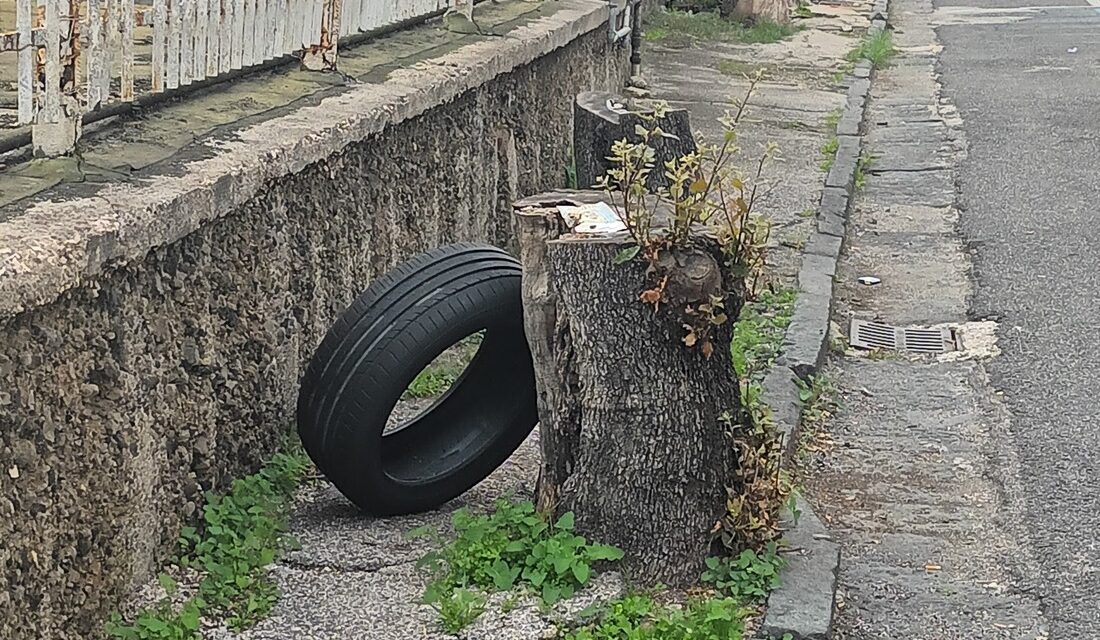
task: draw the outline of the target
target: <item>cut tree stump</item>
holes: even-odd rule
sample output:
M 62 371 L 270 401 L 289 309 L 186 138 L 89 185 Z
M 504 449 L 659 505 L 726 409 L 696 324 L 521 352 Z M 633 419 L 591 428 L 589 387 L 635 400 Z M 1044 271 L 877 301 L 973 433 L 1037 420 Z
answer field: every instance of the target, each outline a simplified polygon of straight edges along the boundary
M 522 265 L 525 327 L 534 362 L 538 392 L 543 463 L 536 498 L 541 512 L 557 515 L 573 511 L 578 532 L 595 541 L 616 545 L 624 551 L 623 569 L 632 580 L 644 585 L 660 583 L 675 587 L 697 584 L 712 543 L 712 528 L 726 510 L 727 487 L 733 482 L 738 457 L 729 431 L 740 415 L 740 394 L 728 347 L 732 332 L 732 320 L 718 327 L 713 339 L 716 348 L 710 358 L 683 343 L 684 329 L 672 304 L 657 311 L 638 297 L 647 286 L 647 262 L 639 257 L 618 265 L 612 260 L 629 243 L 625 233 L 591 234 L 573 232 L 559 205 L 583 206 L 609 202 L 607 194 L 590 192 L 551 192 L 515 203 Z M 741 290 L 726 280 L 716 243 L 700 237 L 697 249 L 678 256 L 683 265 L 667 290 L 672 298 L 703 297 L 715 289 L 738 292 L 726 299 L 728 317 L 736 318 L 741 306 Z
M 745 21 L 766 21 L 778 24 L 790 24 L 790 13 L 795 4 L 790 0 L 722 0 L 720 4 L 720 13 L 723 17 Z
M 640 124 L 650 127 L 637 113 L 652 113 L 652 102 L 636 101 L 628 104 L 623 98 L 607 92 L 582 92 L 576 96 L 574 119 L 574 155 L 578 188 L 591 189 L 598 179 L 604 176 L 611 165 L 609 159 L 613 143 L 623 139 L 636 143 L 642 140 L 635 127 Z M 665 161 L 678 159 L 697 150 L 687 110 L 670 108 L 656 124 L 669 135 L 650 141 L 656 153 L 655 170 L 649 174 L 646 187 L 652 193 L 669 184 L 663 169 Z M 625 105 L 620 109 L 612 109 L 609 105 Z

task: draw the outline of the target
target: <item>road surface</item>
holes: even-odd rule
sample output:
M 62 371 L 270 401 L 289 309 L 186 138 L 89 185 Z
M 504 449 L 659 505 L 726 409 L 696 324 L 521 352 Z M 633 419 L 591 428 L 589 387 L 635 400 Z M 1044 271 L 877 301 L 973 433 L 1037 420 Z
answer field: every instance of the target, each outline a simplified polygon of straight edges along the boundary
M 969 148 L 960 170 L 962 233 L 972 249 L 975 271 L 971 317 L 998 320 L 1002 355 L 988 363 L 994 386 L 1002 392 L 1011 413 L 1013 445 L 1018 456 L 1026 526 L 1039 570 L 1035 585 L 1053 640 L 1100 637 L 1100 488 L 1100 389 L 1094 373 L 1100 358 L 1100 121 L 1100 9 L 1081 1 L 941 0 L 935 4 L 942 50 L 940 68 L 945 94 L 959 108 Z

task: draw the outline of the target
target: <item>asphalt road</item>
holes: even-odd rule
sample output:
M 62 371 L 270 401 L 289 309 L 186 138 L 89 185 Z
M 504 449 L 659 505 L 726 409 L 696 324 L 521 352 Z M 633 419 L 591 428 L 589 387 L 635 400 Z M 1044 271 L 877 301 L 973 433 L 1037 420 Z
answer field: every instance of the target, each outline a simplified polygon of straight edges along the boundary
M 1050 626 L 1050 639 L 1100 638 L 1100 410 L 1100 385 L 1095 374 L 1100 350 L 1100 10 L 1079 1 L 1037 2 L 982 0 L 949 0 L 937 3 L 938 16 L 954 15 L 938 31 L 942 43 L 941 68 L 944 91 L 960 110 L 970 151 L 961 171 L 962 229 L 975 254 L 975 293 L 970 314 L 999 320 L 1002 355 L 991 363 L 990 371 L 1012 414 L 1014 444 L 1019 458 L 1026 522 L 1040 572 L 1035 584 Z

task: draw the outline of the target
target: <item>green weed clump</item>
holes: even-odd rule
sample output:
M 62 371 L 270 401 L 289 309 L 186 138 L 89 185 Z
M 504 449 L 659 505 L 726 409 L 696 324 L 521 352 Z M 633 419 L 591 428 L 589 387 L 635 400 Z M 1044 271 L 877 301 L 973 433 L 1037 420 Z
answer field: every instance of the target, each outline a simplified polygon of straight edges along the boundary
M 617 561 L 623 557 L 622 551 L 612 546 L 593 543 L 574 533 L 574 517 L 570 511 L 551 523 L 538 514 L 530 501 L 514 503 L 501 499 L 491 513 L 474 515 L 464 508 L 454 513 L 453 520 L 456 538 L 448 543 L 440 539 L 437 533 L 425 528 L 411 532 L 413 536 L 429 535 L 437 539 L 440 547 L 421 559 L 421 565 L 429 567 L 434 577 L 424 592 L 423 600 L 438 609 L 446 629 L 460 629 L 477 618 L 484 606 L 483 592 L 507 591 L 517 587 L 537 593 L 545 605 L 550 605 L 570 596 L 589 582 L 598 563 Z
M 871 35 L 866 36 L 856 48 L 849 52 L 847 59 L 852 62 L 857 62 L 862 59 L 868 59 L 875 68 L 881 68 L 888 64 L 892 58 L 896 55 L 897 51 L 893 44 L 892 35 L 889 31 L 883 30 Z
M 277 453 L 258 473 L 235 480 L 225 495 L 207 494 L 200 526 L 183 528 L 180 543 L 181 554 L 177 562 L 180 567 L 197 570 L 201 576 L 197 593 L 178 607 L 172 606 L 171 599 L 178 591 L 177 583 L 165 573 L 158 577 L 167 597 L 156 605 L 139 611 L 129 623 L 116 613 L 106 627 L 108 636 L 122 640 L 198 640 L 201 617 L 222 618 L 231 629 L 239 630 L 251 626 L 269 614 L 278 597 L 277 590 L 268 578 L 266 568 L 283 552 L 297 544 L 287 533 L 287 518 L 293 493 L 309 467 L 309 461 L 303 452 L 293 448 L 289 453 Z
M 777 42 L 785 39 L 800 31 L 800 27 L 780 24 L 764 20 L 758 21 L 751 25 L 746 25 L 723 18 L 715 11 L 692 11 L 673 9 L 656 12 L 648 17 L 645 24 L 644 37 L 648 41 L 668 44 L 672 46 L 684 46 L 707 42 L 731 42 L 747 44 L 764 44 Z

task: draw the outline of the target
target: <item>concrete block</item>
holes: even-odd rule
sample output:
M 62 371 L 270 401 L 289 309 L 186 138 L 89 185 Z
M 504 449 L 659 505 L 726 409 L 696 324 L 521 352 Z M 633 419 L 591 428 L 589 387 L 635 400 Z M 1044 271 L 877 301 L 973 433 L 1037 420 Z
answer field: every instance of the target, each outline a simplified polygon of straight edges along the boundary
M 846 219 L 848 214 L 849 198 L 848 192 L 844 188 L 829 187 L 823 188 L 819 209 L 819 215 L 824 216 L 834 216 Z
M 844 237 L 846 230 L 846 222 L 844 218 L 833 214 L 824 215 L 819 212 L 817 219 L 818 231 L 822 234 L 833 236 L 839 239 Z
M 796 508 L 800 513 L 785 537 L 791 547 L 798 552 L 787 556 L 788 561 L 781 573 L 781 585 L 769 595 L 767 611 L 761 629 L 763 636 L 772 640 L 780 640 L 788 636 L 793 640 L 827 640 L 831 639 L 841 549 L 839 544 L 831 539 L 828 531 L 807 502 L 799 496 L 796 500 Z
M 859 136 L 862 120 L 863 109 L 861 104 L 858 110 L 846 110 L 838 121 L 836 129 L 836 134 L 846 136 Z
M 837 187 L 842 188 L 850 192 L 853 188 L 855 172 L 860 152 L 860 140 L 858 136 L 838 135 L 838 146 L 833 164 L 826 178 L 825 186 L 830 187 Z
M 842 241 L 842 237 L 834 234 L 824 234 L 819 231 L 812 234 L 806 243 L 804 249 L 805 255 L 813 255 L 829 257 L 835 259 L 839 257 Z
M 801 402 L 797 377 L 786 365 L 774 365 L 762 381 L 762 401 L 770 407 L 774 424 L 783 439 L 784 463 L 792 461 L 797 445 L 798 434 L 801 423 Z

